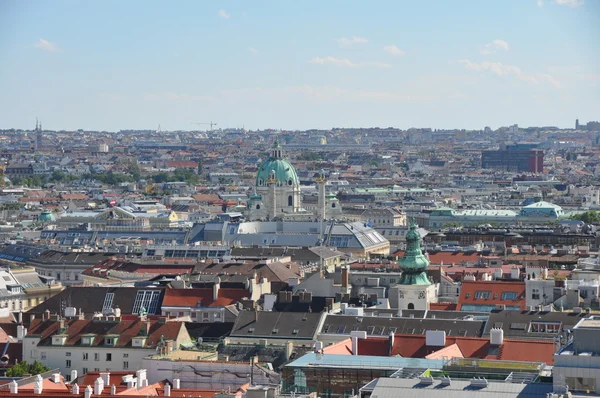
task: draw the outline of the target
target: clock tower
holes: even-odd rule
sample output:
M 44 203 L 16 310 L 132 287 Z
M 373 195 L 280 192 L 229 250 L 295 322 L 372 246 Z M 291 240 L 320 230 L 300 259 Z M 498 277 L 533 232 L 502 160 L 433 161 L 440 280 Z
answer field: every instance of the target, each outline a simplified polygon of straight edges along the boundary
M 405 309 L 428 310 L 431 302 L 437 302 L 437 294 L 438 286 L 430 281 L 425 272 L 429 264 L 429 260 L 422 252 L 420 243 L 421 238 L 414 221 L 410 224 L 410 229 L 406 236 L 407 248 L 405 254 L 398 262 L 399 267 L 403 270 L 397 287 L 398 295 L 398 308 L 402 310 Z

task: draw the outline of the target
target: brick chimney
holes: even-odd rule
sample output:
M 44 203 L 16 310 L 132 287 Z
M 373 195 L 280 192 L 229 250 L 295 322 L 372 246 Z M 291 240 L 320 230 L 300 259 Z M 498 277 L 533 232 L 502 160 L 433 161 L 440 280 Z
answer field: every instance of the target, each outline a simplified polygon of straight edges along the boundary
M 343 288 L 348 288 L 349 284 L 349 267 L 347 266 L 342 266 L 341 269 L 341 283 Z

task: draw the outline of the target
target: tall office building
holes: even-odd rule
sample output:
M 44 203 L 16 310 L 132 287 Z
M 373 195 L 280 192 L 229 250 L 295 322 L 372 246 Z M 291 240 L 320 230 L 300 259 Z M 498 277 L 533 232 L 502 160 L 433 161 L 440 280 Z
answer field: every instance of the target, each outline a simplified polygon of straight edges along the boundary
M 500 150 L 486 151 L 482 151 L 482 168 L 487 169 L 498 169 L 508 171 L 520 172 L 543 173 L 543 168 L 544 154 L 543 150 L 537 149 L 537 144 L 527 143 L 508 145 Z

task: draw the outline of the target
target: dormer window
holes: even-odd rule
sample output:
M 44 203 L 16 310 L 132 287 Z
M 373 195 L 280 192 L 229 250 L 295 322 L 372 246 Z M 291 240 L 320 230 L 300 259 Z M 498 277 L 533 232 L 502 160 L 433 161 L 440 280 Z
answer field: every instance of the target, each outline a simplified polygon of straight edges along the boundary
M 67 335 L 57 335 L 52 337 L 52 345 L 59 345 L 61 346 L 65 344 L 67 337 Z
M 109 336 L 111 337 L 105 337 L 104 342 L 105 345 L 108 346 L 115 346 L 117 342 L 118 338 L 119 337 L 113 336 Z
M 95 335 L 85 335 L 81 337 L 81 345 L 88 345 L 86 346 L 92 345 Z
M 137 336 L 132 339 L 132 346 L 135 347 L 144 347 L 146 342 L 147 338 L 146 336 Z

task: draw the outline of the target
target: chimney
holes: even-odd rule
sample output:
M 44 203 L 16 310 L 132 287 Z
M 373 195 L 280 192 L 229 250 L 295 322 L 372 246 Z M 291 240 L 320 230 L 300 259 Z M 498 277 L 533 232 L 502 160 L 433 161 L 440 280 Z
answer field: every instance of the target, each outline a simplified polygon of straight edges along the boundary
M 21 311 L 19 311 L 18 316 L 18 324 L 22 324 L 23 322 L 23 312 Z
M 217 301 L 219 297 L 220 282 L 216 282 L 213 286 L 213 301 Z
M 111 395 L 114 395 L 112 396 L 116 395 L 116 385 L 113 384 L 111 387 Z
M 33 324 L 33 322 L 35 318 L 35 314 L 30 314 L 30 327 L 32 322 Z
M 285 354 L 286 360 L 289 360 L 292 354 L 294 346 L 293 342 L 289 341 L 285 343 Z
M 145 327 L 146 336 L 149 336 L 150 334 L 151 323 L 150 320 L 146 320 Z
M 64 318 L 61 318 L 59 321 L 59 327 L 60 333 L 62 333 L 65 327 L 65 323 Z
M 43 380 L 42 376 L 38 374 L 35 379 L 34 386 L 34 394 L 42 394 L 43 388 Z
M 18 326 L 17 324 L 17 339 L 19 340 L 23 340 L 24 336 L 27 335 L 27 327 L 26 329 L 23 325 L 19 324 Z
M 106 386 L 110 385 L 110 372 L 100 372 L 99 374 L 102 379 L 103 379 L 104 383 L 105 387 Z
M 173 389 L 178 389 L 176 390 L 180 389 L 180 379 L 173 379 Z
M 389 337 L 389 351 L 388 355 L 391 356 L 392 356 L 393 348 L 395 340 L 395 336 L 394 332 L 390 332 Z
M 75 383 L 72 387 L 71 393 L 74 395 L 79 395 L 79 389 L 80 391 L 78 384 Z
M 166 383 L 164 386 L 164 396 L 166 397 L 170 397 L 171 393 L 171 387 L 169 383 Z
M 88 385 L 85 390 L 84 393 L 84 398 L 91 398 L 92 393 L 93 391 L 91 387 L 91 386 Z
M 490 344 L 495 346 L 499 346 L 503 344 L 503 329 L 501 328 L 492 328 L 490 331 Z
M 71 371 L 70 382 L 74 382 L 77 378 L 78 376 L 78 372 L 77 370 L 73 370 Z
M 146 386 L 145 381 L 146 383 L 146 369 L 140 369 L 136 371 L 137 381 L 137 388 L 139 389 Z
M 13 378 L 12 382 L 9 383 L 10 393 L 11 394 L 18 394 L 18 389 L 19 387 L 16 381 Z
M 354 336 L 351 337 L 352 347 L 352 355 L 358 355 L 358 337 Z
M 513 267 L 511 270 L 511 279 L 519 279 L 520 275 L 520 269 L 516 267 Z
M 56 384 L 60 383 L 61 379 L 60 378 L 60 374 L 58 373 L 53 373 L 52 376 L 52 381 Z
M 258 322 L 259 314 L 258 310 L 255 309 L 254 312 L 255 317 L 254 321 L 257 322 Z
M 50 319 L 50 310 L 47 310 L 43 312 L 42 319 L 44 321 L 46 321 Z
M 347 266 L 342 266 L 341 269 L 341 283 L 343 288 L 348 288 L 349 284 L 349 267 Z
M 102 378 L 100 377 L 99 377 L 95 380 L 94 385 L 94 390 L 93 390 L 95 395 L 101 395 L 104 387 L 104 382 Z

